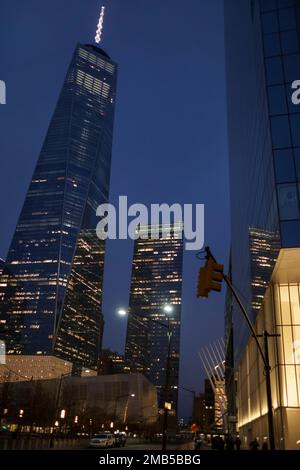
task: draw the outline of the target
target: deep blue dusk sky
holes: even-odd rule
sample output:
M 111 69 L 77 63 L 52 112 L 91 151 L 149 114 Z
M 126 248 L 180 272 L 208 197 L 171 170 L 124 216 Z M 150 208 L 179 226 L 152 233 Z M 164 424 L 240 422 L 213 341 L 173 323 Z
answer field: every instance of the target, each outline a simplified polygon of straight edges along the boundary
M 205 238 L 220 260 L 227 265 L 229 246 L 229 218 L 223 23 L 223 0 L 107 0 L 102 2 L 107 6 L 102 46 L 119 65 L 119 69 L 111 180 L 111 202 L 117 202 L 119 195 L 128 195 L 129 203 L 205 203 Z M 100 5 L 99 0 L 0 0 L 0 80 L 5 80 L 7 88 L 7 105 L 0 105 L 0 218 L 1 222 L 0 243 L 0 257 L 5 258 L 30 179 L 76 42 L 93 42 Z M 213 294 L 208 300 L 196 300 L 195 293 L 199 263 L 194 252 L 185 252 L 184 259 L 180 386 L 201 391 L 204 375 L 197 353 L 202 346 L 223 335 L 224 295 Z M 116 308 L 128 304 L 133 245 L 131 241 L 110 241 L 107 246 L 103 312 L 106 319 L 104 345 L 121 352 L 124 348 L 126 320 L 118 318 L 115 314 Z M 180 415 L 187 417 L 191 414 L 191 394 L 181 392 Z

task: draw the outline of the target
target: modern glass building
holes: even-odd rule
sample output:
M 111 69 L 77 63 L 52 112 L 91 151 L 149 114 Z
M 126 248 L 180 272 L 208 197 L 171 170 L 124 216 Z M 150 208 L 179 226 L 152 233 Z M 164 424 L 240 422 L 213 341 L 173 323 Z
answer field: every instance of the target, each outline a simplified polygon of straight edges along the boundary
M 172 404 L 172 409 L 176 414 L 177 408 L 179 365 L 182 273 L 183 240 L 177 237 L 182 233 L 182 224 L 175 224 L 171 226 L 164 225 L 156 228 L 159 233 L 159 239 L 151 239 L 151 226 L 140 227 L 141 238 L 135 241 L 132 269 L 128 322 L 125 355 L 125 363 L 127 370 L 141 372 L 147 376 L 152 384 L 157 386 L 159 407 L 163 408 L 165 397 L 165 390 L 168 349 L 168 330 L 158 322 L 167 324 L 169 318 L 172 330 L 169 378 L 169 394 L 167 401 Z M 163 310 L 166 305 L 172 306 L 172 310 L 169 314 Z
M 280 247 L 300 247 L 300 208 L 299 204 L 300 158 L 300 107 L 292 104 L 292 82 L 300 77 L 300 4 L 295 0 L 242 0 L 238 2 L 234 0 L 225 0 L 225 14 L 226 73 L 227 77 L 229 154 L 231 203 L 232 263 L 232 277 L 254 319 L 259 303 L 252 309 L 253 296 L 252 279 L 256 276 L 255 269 L 262 275 L 261 285 L 268 284 Z M 269 255 L 263 253 L 265 259 L 254 263 L 249 246 L 253 245 L 253 233 L 265 234 L 270 255 L 268 262 L 270 269 L 265 269 L 265 275 L 261 271 Z M 236 339 L 239 349 L 245 344 L 245 331 L 242 325 Z M 261 250 L 266 242 L 262 240 Z M 240 201 L 244 201 L 243 208 Z
M 103 326 L 101 307 L 105 243 L 96 237 L 96 207 L 108 200 L 116 85 L 117 66 L 103 50 L 93 45 L 78 44 L 74 53 L 36 165 L 9 250 L 3 274 L 1 278 L 0 293 L 4 297 L 1 303 L 0 324 L 0 338 L 6 340 L 7 354 L 42 355 L 54 354 L 75 364 L 93 367 L 97 364 Z
M 274 293 L 280 290 L 283 282 L 288 286 L 300 282 L 300 274 L 293 265 L 299 257 L 300 239 L 300 207 L 299 203 L 300 161 L 300 106 L 292 103 L 292 83 L 300 78 L 300 3 L 296 0 L 225 0 L 225 22 L 226 71 L 227 81 L 229 158 L 231 203 L 231 271 L 232 279 L 251 318 L 256 327 L 267 328 L 271 334 L 278 330 L 278 317 L 272 316 L 272 323 L 265 316 L 266 309 L 262 308 L 271 289 Z M 249 349 L 249 335 L 247 326 L 235 303 L 228 302 L 226 314 L 226 337 L 229 350 L 234 338 L 235 365 L 245 364 L 245 355 Z M 286 335 L 270 344 L 275 350 L 273 356 L 274 371 L 280 360 L 279 349 L 286 342 L 300 340 L 299 332 L 300 318 L 296 315 L 289 323 L 289 340 Z M 276 421 L 277 445 L 293 447 L 283 430 L 284 422 L 288 413 L 288 403 L 280 398 L 273 411 L 282 415 L 282 420 Z M 298 381 L 296 367 L 292 375 L 287 363 L 285 369 L 276 368 L 277 394 L 283 381 L 291 380 L 290 386 Z M 252 429 L 251 423 L 258 419 L 262 424 L 266 410 L 264 405 L 260 415 L 251 412 L 251 397 L 247 397 L 248 414 L 242 422 L 243 429 Z M 246 386 L 245 377 L 250 377 L 250 372 L 243 371 L 237 386 Z M 265 430 L 256 423 L 253 428 L 259 437 Z M 255 361 L 248 357 L 247 368 L 256 367 Z M 257 382 L 251 385 L 252 394 L 258 394 Z M 246 440 L 251 437 L 245 433 Z M 233 329 L 229 328 L 232 321 Z

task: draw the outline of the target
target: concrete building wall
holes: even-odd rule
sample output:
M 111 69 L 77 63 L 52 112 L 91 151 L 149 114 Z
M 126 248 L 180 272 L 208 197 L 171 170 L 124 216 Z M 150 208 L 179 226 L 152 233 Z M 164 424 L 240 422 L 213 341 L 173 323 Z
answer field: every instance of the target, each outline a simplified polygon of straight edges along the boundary
M 90 377 L 62 377 L 58 379 L 4 383 L 0 384 L 0 396 L 4 405 L 3 413 L 5 420 L 9 425 L 16 424 L 20 426 L 30 426 L 34 423 L 38 427 L 48 431 L 55 425 L 68 431 L 75 429 L 89 433 L 98 432 L 103 428 L 108 429 L 111 423 L 114 422 L 114 428 L 119 427 L 124 428 L 128 425 L 151 425 L 156 422 L 158 413 L 156 388 L 143 375 L 138 374 L 119 374 Z M 61 419 L 61 410 L 65 410 L 65 416 Z M 23 409 L 22 417 L 18 416 Z
M 44 355 L 40 356 L 34 355 L 35 356 L 15 355 L 6 355 L 4 364 L 0 364 L 0 382 L 12 382 L 28 380 L 44 380 L 58 378 L 63 374 L 71 373 L 72 367 L 72 363 L 53 356 Z

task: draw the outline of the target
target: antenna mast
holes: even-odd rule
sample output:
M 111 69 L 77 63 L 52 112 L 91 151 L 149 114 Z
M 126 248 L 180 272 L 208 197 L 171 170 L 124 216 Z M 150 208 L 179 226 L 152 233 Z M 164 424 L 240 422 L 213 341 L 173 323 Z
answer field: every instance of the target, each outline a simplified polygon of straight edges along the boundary
M 105 10 L 105 6 L 102 6 L 100 12 L 99 21 L 98 21 L 96 33 L 95 38 L 95 43 L 98 44 L 101 42 L 102 37 L 102 33 L 104 18 Z

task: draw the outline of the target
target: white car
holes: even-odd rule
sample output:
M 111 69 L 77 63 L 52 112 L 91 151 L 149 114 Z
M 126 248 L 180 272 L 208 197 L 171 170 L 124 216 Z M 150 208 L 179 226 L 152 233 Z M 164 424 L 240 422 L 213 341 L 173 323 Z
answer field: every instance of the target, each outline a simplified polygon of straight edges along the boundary
M 108 434 L 104 433 L 102 434 L 97 434 L 90 440 L 89 445 L 90 448 L 106 448 L 113 447 L 115 443 L 114 435 L 106 433 Z

